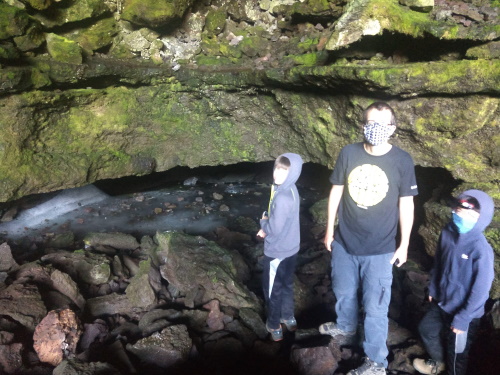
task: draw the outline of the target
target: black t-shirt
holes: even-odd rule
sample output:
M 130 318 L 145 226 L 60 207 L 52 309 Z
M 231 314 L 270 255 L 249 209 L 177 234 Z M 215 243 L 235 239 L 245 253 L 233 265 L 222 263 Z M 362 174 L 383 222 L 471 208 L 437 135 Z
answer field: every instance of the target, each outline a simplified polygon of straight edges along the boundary
M 386 154 L 379 156 L 374 156 L 365 151 L 363 143 L 355 143 L 342 148 L 329 181 L 334 185 L 344 185 L 344 192 L 339 206 L 338 217 L 339 223 L 335 233 L 335 238 L 351 255 L 374 255 L 390 253 L 395 251 L 396 247 L 395 239 L 399 220 L 399 197 L 418 195 L 413 162 L 411 156 L 406 152 L 395 146 Z

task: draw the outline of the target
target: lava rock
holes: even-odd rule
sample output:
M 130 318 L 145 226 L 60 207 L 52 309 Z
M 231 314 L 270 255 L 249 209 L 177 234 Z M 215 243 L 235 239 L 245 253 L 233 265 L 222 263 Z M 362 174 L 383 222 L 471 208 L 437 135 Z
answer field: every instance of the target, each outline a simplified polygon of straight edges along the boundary
M 78 341 L 81 334 L 81 330 L 79 322 L 74 312 L 70 309 L 66 309 L 61 311 L 50 311 L 47 315 L 36 328 L 33 337 L 34 342 L 33 346 L 37 354 L 41 361 L 56 366 L 60 364 L 64 358 L 75 354 Z
M 129 344 L 126 346 L 127 350 L 134 354 L 142 361 L 148 364 L 156 366 L 160 368 L 168 368 L 174 365 L 187 361 L 192 345 L 192 341 L 188 334 L 187 327 L 183 325 L 174 325 L 166 328 L 159 332 L 138 341 L 134 344 Z

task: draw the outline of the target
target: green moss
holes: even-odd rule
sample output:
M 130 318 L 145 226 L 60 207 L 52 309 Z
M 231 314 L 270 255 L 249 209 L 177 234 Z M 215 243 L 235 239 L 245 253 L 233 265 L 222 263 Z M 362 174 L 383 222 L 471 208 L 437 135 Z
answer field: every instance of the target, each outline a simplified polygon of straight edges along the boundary
M 15 7 L 6 4 L 0 1 L 0 40 L 8 38 L 14 36 L 22 35 L 29 23 L 29 16 L 25 11 Z
M 47 36 L 47 47 L 48 51 L 52 58 L 58 61 L 73 64 L 82 64 L 82 57 L 81 50 L 79 46 L 76 42 L 55 34 L 49 33 Z
M 111 44 L 113 39 L 113 36 L 117 34 L 118 30 L 118 26 L 114 18 L 110 17 L 98 21 L 93 25 L 87 28 L 65 35 L 65 37 L 77 42 L 87 53 L 91 54 L 95 51 Z
M 313 38 L 311 39 L 307 39 L 303 41 L 298 43 L 298 47 L 301 52 L 304 52 L 313 51 L 319 42 L 319 39 L 317 38 Z
M 320 65 L 326 62 L 328 56 L 327 56 L 326 52 L 322 51 L 320 52 L 312 53 L 308 53 L 300 55 L 290 55 L 285 57 L 285 61 L 288 60 L 292 61 L 295 65 L 299 65 L 310 66 Z
M 216 35 L 220 33 L 224 30 L 226 21 L 227 14 L 225 8 L 220 8 L 216 10 L 214 9 L 209 11 L 206 17 L 205 22 L 204 30 L 210 35 Z
M 36 68 L 33 68 L 31 72 L 31 80 L 33 84 L 33 87 L 37 89 L 43 87 L 50 86 L 51 82 L 51 81 L 47 74 L 43 72 Z
M 121 18 L 136 24 L 151 27 L 165 27 L 169 23 L 180 19 L 186 10 L 193 2 L 192 0 L 159 1 L 155 0 L 129 0 L 124 3 L 124 7 Z
M 205 65 L 206 66 L 214 66 L 227 65 L 231 65 L 233 64 L 231 60 L 230 59 L 226 57 L 211 56 L 197 55 L 195 59 L 197 65 L 201 66 Z
M 35 9 L 39 10 L 43 10 L 48 8 L 52 3 L 54 1 L 50 0 L 26 0 L 30 5 L 32 7 Z

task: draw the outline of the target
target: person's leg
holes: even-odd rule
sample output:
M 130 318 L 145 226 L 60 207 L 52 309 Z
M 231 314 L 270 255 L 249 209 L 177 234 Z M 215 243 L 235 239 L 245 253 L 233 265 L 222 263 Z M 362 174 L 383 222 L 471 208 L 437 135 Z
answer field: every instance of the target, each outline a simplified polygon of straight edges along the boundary
M 281 284 L 280 280 L 276 278 L 276 276 L 280 263 L 279 259 L 271 258 L 264 255 L 263 264 L 263 270 L 262 281 L 264 297 L 266 302 L 267 310 L 267 326 L 272 329 L 276 329 L 280 328 L 281 304 Z
M 332 287 L 337 301 L 335 307 L 337 318 L 337 325 L 340 330 L 347 332 L 355 332 L 357 329 L 359 307 L 357 293 L 359 285 L 359 268 L 356 256 L 349 255 L 346 251 L 338 242 L 334 241 L 332 245 L 332 256 L 331 260 L 332 270 Z
M 467 371 L 468 359 L 468 354 L 471 346 L 477 334 L 479 327 L 480 323 L 480 319 L 473 319 L 469 325 L 467 333 L 462 333 L 467 335 L 467 338 L 465 348 L 462 353 L 455 353 L 456 335 L 450 328 L 447 337 L 447 355 L 446 366 L 449 375 L 465 375 Z
M 293 256 L 283 259 L 280 264 L 277 271 L 276 278 L 277 279 L 281 280 L 281 313 L 280 318 L 283 320 L 290 320 L 294 318 L 294 275 L 296 266 L 297 254 L 293 255 Z
M 388 349 L 386 344 L 388 332 L 388 309 L 391 296 L 392 274 L 392 266 L 390 262 L 393 253 L 379 255 L 358 257 L 361 268 L 362 291 L 363 305 L 365 312 L 364 328 L 365 332 L 365 338 L 363 344 L 363 349 L 370 360 L 380 363 L 387 367 L 387 361 Z
M 418 329 L 425 348 L 430 357 L 437 362 L 444 363 L 445 359 L 442 332 L 445 329 L 450 327 L 445 327 L 446 323 L 444 313 L 438 305 L 434 301 L 429 305 L 429 309 L 419 324 Z

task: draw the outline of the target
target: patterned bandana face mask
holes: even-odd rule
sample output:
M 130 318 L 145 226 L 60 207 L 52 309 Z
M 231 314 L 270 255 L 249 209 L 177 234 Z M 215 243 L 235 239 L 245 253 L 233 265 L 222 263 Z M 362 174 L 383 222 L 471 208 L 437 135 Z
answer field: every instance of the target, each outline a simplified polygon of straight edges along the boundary
M 396 128 L 394 125 L 384 125 L 377 123 L 367 123 L 364 127 L 364 136 L 367 142 L 374 146 L 377 146 L 385 143 L 394 132 Z

